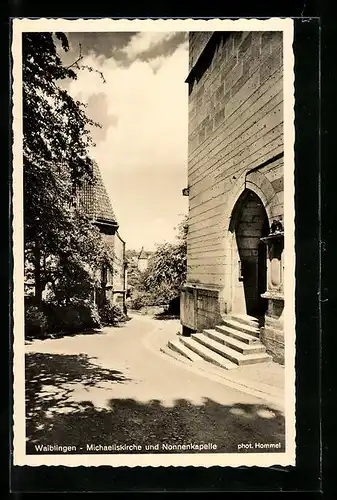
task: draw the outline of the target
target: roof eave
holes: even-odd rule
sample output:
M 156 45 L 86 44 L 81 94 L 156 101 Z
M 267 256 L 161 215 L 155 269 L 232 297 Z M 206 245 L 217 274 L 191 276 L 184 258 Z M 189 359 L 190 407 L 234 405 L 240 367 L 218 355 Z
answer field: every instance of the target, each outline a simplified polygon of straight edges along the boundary
M 111 228 L 117 231 L 119 227 L 118 223 L 115 221 L 110 219 L 98 218 L 100 217 L 96 218 L 95 218 L 93 222 L 97 225 L 99 226 L 103 226 Z
M 199 76 L 200 70 L 204 65 L 220 38 L 220 37 L 229 36 L 231 32 L 225 32 L 216 31 L 212 35 L 205 45 L 205 46 L 198 58 L 192 67 L 184 83 L 192 83 Z

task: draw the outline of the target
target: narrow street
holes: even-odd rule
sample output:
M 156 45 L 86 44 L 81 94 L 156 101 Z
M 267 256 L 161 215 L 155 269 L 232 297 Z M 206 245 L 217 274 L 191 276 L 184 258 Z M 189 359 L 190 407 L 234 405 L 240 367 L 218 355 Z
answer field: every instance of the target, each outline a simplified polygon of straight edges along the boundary
M 26 389 L 27 453 L 38 453 L 41 445 L 73 446 L 73 453 L 83 453 L 104 452 L 102 446 L 121 445 L 139 445 L 139 449 L 131 452 L 151 453 L 155 450 L 166 453 L 177 451 L 171 446 L 192 443 L 201 444 L 211 444 L 215 452 L 266 452 L 264 448 L 255 448 L 255 443 L 279 443 L 279 449 L 270 451 L 284 451 L 284 417 L 280 410 L 253 396 L 234 389 L 187 369 L 184 365 L 160 352 L 157 341 L 162 336 L 168 337 L 179 330 L 179 322 L 175 320 L 161 320 L 135 315 L 130 321 L 118 327 L 105 328 L 101 331 L 54 339 L 36 340 L 26 345 Z M 148 445 L 153 445 L 152 452 L 147 449 Z

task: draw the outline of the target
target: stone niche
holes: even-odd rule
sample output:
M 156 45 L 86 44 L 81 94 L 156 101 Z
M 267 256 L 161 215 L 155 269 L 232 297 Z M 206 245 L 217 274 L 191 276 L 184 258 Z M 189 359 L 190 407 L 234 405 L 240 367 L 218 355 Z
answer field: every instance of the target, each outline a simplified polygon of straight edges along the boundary
M 265 318 L 265 322 L 264 326 L 261 330 L 261 339 L 266 346 L 268 351 L 272 354 L 274 360 L 283 364 L 284 362 L 284 336 L 283 321 L 284 299 L 283 277 L 284 271 L 283 253 L 284 245 L 284 232 L 282 222 L 275 219 L 271 225 L 271 230 L 269 235 L 260 239 L 267 245 L 267 290 L 261 297 L 268 299 L 268 309 Z

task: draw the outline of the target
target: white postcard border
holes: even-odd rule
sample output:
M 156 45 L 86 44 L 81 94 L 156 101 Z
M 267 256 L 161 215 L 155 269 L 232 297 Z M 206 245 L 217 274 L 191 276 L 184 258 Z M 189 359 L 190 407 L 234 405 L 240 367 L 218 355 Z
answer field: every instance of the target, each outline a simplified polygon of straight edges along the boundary
M 295 288 L 294 161 L 294 59 L 292 46 L 293 40 L 293 20 L 288 18 L 221 20 L 223 19 L 147 19 L 119 20 L 105 19 L 18 19 L 13 19 L 13 37 L 12 46 L 13 68 L 13 206 L 13 315 L 14 319 L 13 364 L 14 393 L 13 398 L 13 455 L 14 465 L 39 466 L 43 465 L 82 466 L 95 466 L 108 465 L 116 467 L 125 466 L 131 467 L 140 466 L 200 466 L 204 467 L 219 466 L 257 466 L 262 467 L 295 465 Z M 247 31 L 283 31 L 284 81 L 284 189 L 285 263 L 285 379 L 286 452 L 282 453 L 249 453 L 151 454 L 133 454 L 26 455 L 25 416 L 24 334 L 23 241 L 23 177 L 22 146 L 23 142 L 22 117 L 21 33 L 29 31 L 72 31 L 91 32 L 108 31 L 112 32 L 139 31 Z

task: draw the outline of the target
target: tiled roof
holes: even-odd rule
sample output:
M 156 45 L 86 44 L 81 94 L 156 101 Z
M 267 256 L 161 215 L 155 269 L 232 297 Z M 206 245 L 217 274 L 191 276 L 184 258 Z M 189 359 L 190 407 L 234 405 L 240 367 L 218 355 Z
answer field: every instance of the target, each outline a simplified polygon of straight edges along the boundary
M 95 182 L 92 184 L 85 184 L 78 196 L 81 204 L 89 217 L 95 219 L 103 219 L 109 221 L 117 222 L 112 206 L 111 201 L 108 194 L 98 165 L 94 165 L 94 174 Z
M 153 252 L 144 250 L 143 246 L 138 255 L 138 260 L 143 259 L 147 259 L 151 256 Z

